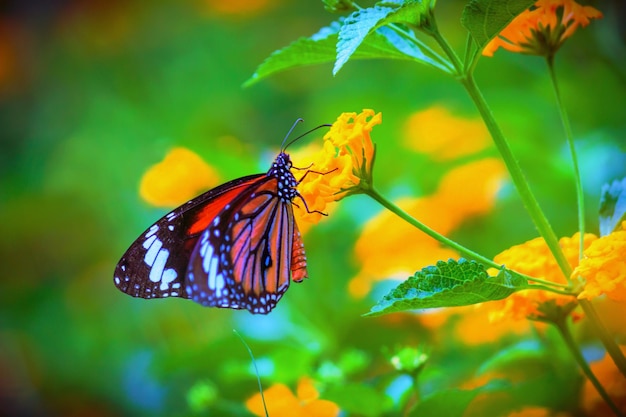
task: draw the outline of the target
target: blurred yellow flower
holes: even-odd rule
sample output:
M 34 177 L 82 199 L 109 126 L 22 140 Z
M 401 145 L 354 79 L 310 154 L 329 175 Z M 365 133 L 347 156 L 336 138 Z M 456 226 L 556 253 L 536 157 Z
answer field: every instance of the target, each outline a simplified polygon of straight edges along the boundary
M 319 393 L 314 386 L 311 379 L 304 377 L 299 380 L 296 391 L 296 396 L 285 384 L 275 384 L 264 392 L 268 414 L 273 417 L 336 417 L 339 413 L 340 409 L 334 402 L 319 399 Z M 246 401 L 246 406 L 249 411 L 258 416 L 265 417 L 265 411 L 263 405 L 261 393 L 257 393 Z
M 199 8 L 204 11 L 211 14 L 217 14 L 235 16 L 251 15 L 270 8 L 276 0 L 231 0 L 227 1 L 219 0 L 199 0 Z
M 436 160 L 449 160 L 476 153 L 488 147 L 491 143 L 489 134 L 480 118 L 468 119 L 453 116 L 448 109 L 442 106 L 436 105 L 410 116 L 405 126 L 404 142 L 407 147 L 418 152 L 429 154 Z
M 626 414 L 626 380 L 609 355 L 605 355 L 601 360 L 594 362 L 590 364 L 592 371 L 622 414 Z M 588 416 L 608 416 L 614 414 L 603 399 L 602 399 L 589 379 L 585 379 L 585 384 L 582 391 L 582 407 Z M 620 346 L 621 351 L 626 355 L 626 346 Z
M 579 26 L 584 27 L 588 25 L 591 19 L 601 18 L 603 13 L 590 6 L 583 6 L 572 0 L 538 0 L 534 6 L 519 15 L 497 36 L 490 41 L 483 50 L 483 55 L 490 56 L 500 47 L 513 52 L 544 56 L 552 56 L 560 47 L 566 39 L 574 33 Z
M 364 110 L 360 113 L 345 113 L 341 114 L 325 136 L 322 148 L 314 157 L 307 160 L 311 170 L 323 174 L 310 173 L 305 176 L 298 186 L 298 191 L 307 204 L 309 211 L 318 211 L 325 212 L 327 203 L 339 200 L 349 194 L 360 192 L 360 187 L 366 187 L 371 185 L 372 165 L 375 155 L 375 148 L 371 140 L 370 133 L 373 127 L 382 122 L 382 115 L 371 110 Z M 315 223 L 319 220 L 321 215 L 317 213 L 303 213 L 299 210 L 299 219 Z M 303 174 L 294 173 L 297 178 Z M 294 166 L 302 166 L 294 163 Z
M 527 334 L 530 330 L 530 325 L 528 321 L 510 320 L 501 320 L 486 325 L 489 321 L 491 309 L 486 302 L 478 305 L 465 307 L 465 314 L 461 315 L 455 323 L 454 332 L 455 337 L 466 345 L 470 346 L 474 346 L 497 342 L 510 335 L 522 335 Z
M 573 277 L 582 276 L 586 281 L 584 289 L 578 298 L 593 298 L 605 294 L 612 300 L 626 302 L 626 229 L 626 222 L 622 223 L 622 229 L 594 241 L 584 252 L 584 256 L 579 265 L 574 271 Z
M 365 226 L 355 246 L 355 253 L 361 267 L 360 272 L 350 282 L 349 291 L 353 297 L 361 298 L 368 294 L 374 281 L 396 278 L 403 279 L 408 275 L 425 266 L 433 264 L 438 260 L 457 257 L 456 251 L 442 247 L 438 242 L 416 229 L 407 225 L 405 221 L 386 210 L 369 221 Z M 442 180 L 436 193 L 427 197 L 398 200 L 397 205 L 409 214 L 445 236 L 470 217 L 488 213 L 494 205 L 497 192 L 507 174 L 504 166 L 500 160 L 493 158 L 476 161 L 453 169 Z
M 177 147 L 168 152 L 163 160 L 149 168 L 142 177 L 140 185 L 140 195 L 143 200 L 152 205 L 159 207 L 172 207 L 177 206 L 201 193 L 219 184 L 219 178 L 216 170 L 206 163 L 195 153 L 185 148 Z
M 566 281 L 543 238 L 535 238 L 525 243 L 514 246 L 500 253 L 494 258 L 494 262 L 501 264 L 511 269 L 529 276 L 557 283 L 566 284 Z M 489 303 L 493 311 L 490 318 L 494 320 L 506 318 L 518 319 L 540 319 L 545 318 L 542 309 L 552 305 L 558 308 L 567 308 L 577 301 L 574 297 L 552 293 L 547 291 L 531 290 L 516 292 L 506 299 Z M 569 264 L 575 267 L 578 263 L 579 245 L 579 234 L 575 233 L 571 238 L 565 237 L 561 238 L 559 242 Z M 588 248 L 597 237 L 592 234 L 585 234 L 584 241 L 584 248 Z

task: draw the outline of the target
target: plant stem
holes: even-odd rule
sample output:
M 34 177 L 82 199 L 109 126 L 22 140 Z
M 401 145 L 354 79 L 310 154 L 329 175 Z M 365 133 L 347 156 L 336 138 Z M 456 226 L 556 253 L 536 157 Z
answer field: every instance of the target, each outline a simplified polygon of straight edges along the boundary
M 572 270 L 559 244 L 558 239 L 530 188 L 517 159 L 515 158 L 507 141 L 500 129 L 491 111 L 476 84 L 471 73 L 460 79 L 472 99 L 477 107 L 506 165 L 512 180 L 531 218 L 547 245 L 564 275 L 569 280 Z
M 486 125 L 498 150 L 501 155 L 513 182 L 531 218 L 556 260 L 559 267 L 569 282 L 572 269 L 567 261 L 559 244 L 558 239 L 532 192 L 517 160 L 514 156 L 507 141 L 484 98 L 476 84 L 470 68 L 468 73 L 463 73 L 462 64 L 448 43 L 439 32 L 433 32 L 432 36 L 442 48 L 457 70 L 459 79 L 474 102 Z
M 564 290 L 559 290 L 543 285 L 530 284 L 525 288 L 530 289 L 546 291 L 554 293 L 569 296 L 574 297 L 577 295 L 570 291 Z
M 614 414 L 619 417 L 623 417 L 623 415 L 605 390 L 592 371 L 579 349 L 573 338 L 565 318 L 564 318 L 558 322 L 552 322 L 556 326 L 566 345 L 583 372 L 609 407 L 610 407 Z
M 410 224 L 434 239 L 439 241 L 457 251 L 468 258 L 478 261 L 490 267 L 500 269 L 501 265 L 496 264 L 492 260 L 472 251 L 469 249 L 446 237 L 437 232 L 420 222 L 383 196 L 372 186 L 364 190 L 364 192 L 383 206 Z
M 594 329 L 604 346 L 607 352 L 611 357 L 615 363 L 616 366 L 622 374 L 626 377 L 626 359 L 612 336 L 601 321 L 593 304 L 588 300 L 582 298 L 579 302 L 587 318 L 592 324 Z
M 368 195 L 384 207 L 418 229 L 434 239 L 450 247 L 466 257 L 477 261 L 489 267 L 501 270 L 502 266 L 483 256 L 438 233 L 413 217 L 382 195 L 372 186 L 363 187 L 363 192 Z M 541 289 L 568 295 L 573 295 L 572 293 L 556 289 L 557 288 L 568 288 L 567 285 L 556 283 L 533 277 L 510 270 L 508 270 L 523 277 L 528 281 L 544 284 L 540 286 L 531 286 L 531 288 Z
M 565 133 L 571 156 L 574 173 L 575 186 L 576 186 L 578 214 L 578 227 L 580 235 L 579 244 L 579 259 L 583 257 L 584 245 L 585 222 L 584 193 L 579 168 L 578 160 L 570 122 L 567 113 L 563 104 L 558 84 L 554 64 L 554 56 L 551 55 L 546 58 L 551 79 L 560 115 Z

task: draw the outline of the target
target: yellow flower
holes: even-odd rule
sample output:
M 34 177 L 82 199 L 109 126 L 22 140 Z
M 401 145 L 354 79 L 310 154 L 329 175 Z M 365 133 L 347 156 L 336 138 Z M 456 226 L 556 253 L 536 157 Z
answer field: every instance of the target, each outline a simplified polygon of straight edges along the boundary
M 565 279 L 545 242 L 542 238 L 536 238 L 523 244 L 518 245 L 504 251 L 495 257 L 494 261 L 518 272 L 552 282 L 566 284 Z M 552 306 L 566 309 L 575 305 L 576 299 L 570 296 L 556 294 L 551 292 L 535 290 L 527 290 L 515 293 L 506 299 L 489 303 L 494 310 L 491 315 L 491 319 L 511 318 L 516 319 L 539 319 L 546 318 L 543 309 Z M 579 233 L 575 233 L 571 238 L 564 237 L 560 239 L 559 243 L 570 265 L 576 266 L 578 262 Z M 597 237 L 591 234 L 586 234 L 584 238 L 584 247 L 588 248 Z
M 367 223 L 355 246 L 355 253 L 362 269 L 350 282 L 349 291 L 353 297 L 361 298 L 368 294 L 373 283 L 377 280 L 396 278 L 404 278 L 422 267 L 433 264 L 438 260 L 458 257 L 456 251 L 443 247 L 439 243 L 415 228 L 410 227 L 396 215 L 388 211 L 384 211 Z M 440 233 L 446 235 L 456 228 L 466 219 L 489 212 L 495 202 L 495 196 L 506 174 L 505 168 L 500 160 L 493 158 L 470 163 L 454 169 L 443 178 L 436 193 L 430 196 L 414 199 L 403 199 L 396 204 L 409 214 Z
M 288 387 L 283 384 L 275 384 L 264 392 L 265 399 L 269 415 L 273 417 L 335 417 L 339 414 L 340 408 L 333 402 L 319 399 L 319 393 L 314 386 L 311 379 L 304 377 L 299 380 L 295 396 Z M 263 417 L 266 415 L 263 406 L 262 398 L 260 393 L 257 393 L 246 401 L 246 406 L 250 412 L 258 416 Z
M 626 413 L 626 380 L 616 366 L 612 359 L 609 355 L 605 355 L 601 360 L 591 363 L 590 366 L 594 374 L 602 385 L 617 407 L 623 414 Z M 582 392 L 582 407 L 588 416 L 605 416 L 612 415 L 613 413 L 598 393 L 596 389 L 590 381 L 586 379 Z M 626 346 L 619 346 L 623 353 L 626 354 Z
M 324 143 L 322 149 L 312 158 L 308 158 L 306 164 L 300 164 L 299 160 L 294 160 L 294 167 L 310 166 L 310 170 L 318 173 L 311 172 L 307 174 L 298 186 L 298 190 L 308 207 L 309 211 L 316 211 L 325 212 L 327 203 L 338 200 L 350 194 L 358 193 L 365 187 L 371 186 L 372 176 L 372 165 L 375 155 L 375 147 L 369 134 L 374 126 L 381 123 L 382 119 L 381 113 L 376 114 L 373 110 L 364 110 L 360 114 L 352 113 L 343 113 L 331 127 L 329 131 L 324 137 Z M 321 215 L 317 213 L 306 213 L 305 207 L 300 207 L 296 216 L 306 221 L 317 222 Z M 296 177 L 303 175 L 293 172 Z
M 149 168 L 142 177 L 140 185 L 140 195 L 143 200 L 152 205 L 159 207 L 175 207 L 194 197 L 201 192 L 216 186 L 220 181 L 216 170 L 206 163 L 195 153 L 185 148 L 179 147 L 171 150 L 162 161 Z
M 483 122 L 479 119 L 466 119 L 453 116 L 448 109 L 442 106 L 433 106 L 425 110 L 416 113 L 410 116 L 406 124 L 404 137 L 406 146 L 418 152 L 429 154 L 436 160 L 449 160 L 472 154 L 480 151 L 491 145 L 490 137 Z
M 483 51 L 483 55 L 490 56 L 500 47 L 513 52 L 544 56 L 552 56 L 560 47 L 566 39 L 574 33 L 579 26 L 584 27 L 588 25 L 591 19 L 602 18 L 602 13 L 591 6 L 583 6 L 572 0 L 538 0 L 533 7 L 517 16 L 501 33 L 489 42 Z
M 578 298 L 593 298 L 605 293 L 611 299 L 621 302 L 626 302 L 626 229 L 626 222 L 622 223 L 622 229 L 600 238 L 593 242 L 585 251 L 579 266 L 574 270 L 573 277 L 581 276 L 586 279 L 585 288 Z

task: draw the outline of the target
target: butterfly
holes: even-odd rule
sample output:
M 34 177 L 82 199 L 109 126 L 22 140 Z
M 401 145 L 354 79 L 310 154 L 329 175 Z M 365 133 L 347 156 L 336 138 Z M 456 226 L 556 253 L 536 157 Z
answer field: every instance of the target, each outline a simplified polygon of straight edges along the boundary
M 298 119 L 286 136 L 280 151 L 267 173 L 255 174 L 230 181 L 206 192 L 168 213 L 140 235 L 121 258 L 114 271 L 114 284 L 121 291 L 134 297 L 149 298 L 179 297 L 190 299 L 205 306 L 235 309 L 246 309 L 254 314 L 267 314 L 274 308 L 290 285 L 290 280 L 301 282 L 308 277 L 306 256 L 302 238 L 294 217 L 294 199 L 299 198 L 308 212 L 322 212 L 310 210 L 296 188 L 308 173 L 325 174 L 307 169 L 298 181 L 291 171 L 292 162 L 285 148 L 303 136 L 326 125 L 321 125 L 296 138 L 286 145 L 287 137 L 302 119 Z

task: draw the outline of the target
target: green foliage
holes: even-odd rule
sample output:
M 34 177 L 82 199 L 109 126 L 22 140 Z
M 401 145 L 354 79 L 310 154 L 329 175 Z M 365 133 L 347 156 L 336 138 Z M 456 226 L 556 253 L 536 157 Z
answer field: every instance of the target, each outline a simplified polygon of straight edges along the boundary
M 621 180 L 616 180 L 609 184 L 603 185 L 601 193 L 599 212 L 599 219 L 600 235 L 604 236 L 609 234 L 615 230 L 620 228 L 622 221 L 626 220 L 626 177 Z
M 482 394 L 494 394 L 505 391 L 510 386 L 507 383 L 495 380 L 484 386 L 470 390 L 454 389 L 440 391 L 421 400 L 410 414 L 413 417 L 462 417 L 469 404 L 478 396 Z
M 467 29 L 480 51 L 483 47 L 509 24 L 515 17 L 535 3 L 535 0 L 471 0 L 465 7 L 461 21 L 464 27 Z
M 243 85 L 249 86 L 275 73 L 293 68 L 324 63 L 334 62 L 337 55 L 336 49 L 340 31 L 343 27 L 340 21 L 321 29 L 313 36 L 300 38 L 284 48 L 274 52 L 260 65 L 252 76 Z M 369 34 L 367 43 L 362 45 L 349 56 L 353 59 L 391 59 L 406 60 L 416 62 L 429 62 L 436 66 L 436 62 L 430 59 L 417 47 L 409 40 L 415 36 L 410 32 L 393 30 L 386 28 L 382 28 Z
M 332 401 L 339 405 L 346 412 L 367 417 L 376 417 L 391 409 L 392 403 L 391 399 L 373 387 L 367 385 L 350 383 L 348 384 L 337 385 L 330 388 L 325 393 L 324 398 Z
M 227 14 L 209 8 L 221 2 L 113 2 L 102 8 L 97 2 L 64 1 L 48 5 L 44 14 L 26 6 L 17 8 L 0 40 L 3 62 L 0 80 L 0 213 L 4 220 L 0 243 L 4 280 L 0 300 L 1 364 L 9 364 L 3 377 L 7 386 L 27 394 L 5 398 L 18 415 L 90 415 L 95 410 L 104 415 L 161 416 L 191 415 L 250 416 L 244 401 L 259 391 L 250 357 L 231 329 L 239 329 L 255 353 L 264 390 L 279 382 L 293 390 L 302 376 L 314 378 L 321 397 L 338 402 L 346 415 L 403 416 L 405 400 L 413 394 L 422 399 L 413 415 L 456 415 L 480 394 L 499 393 L 496 383 L 470 391 L 456 388 L 498 372 L 508 375 L 512 385 L 506 392 L 507 406 L 541 405 L 580 414 L 579 395 L 582 382 L 578 369 L 542 333 L 502 334 L 493 342 L 478 344 L 465 341 L 456 327 L 465 317 L 457 313 L 436 328 L 424 326 L 420 316 L 399 314 L 364 320 L 359 314 L 373 303 L 372 296 L 355 297 L 350 291 L 351 279 L 362 271 L 354 246 L 364 226 L 379 209 L 361 196 L 348 198 L 304 236 L 311 279 L 291 287 L 273 314 L 261 317 L 238 311 L 205 308 L 183 299 L 143 301 L 122 295 L 111 283 L 114 264 L 133 239 L 167 210 L 148 206 L 137 196 L 141 175 L 175 145 L 195 151 L 218 171 L 222 181 L 266 170 L 288 126 L 300 115 L 313 126 L 333 120 L 339 113 L 370 107 L 384 112 L 384 123 L 372 133 L 378 143 L 376 185 L 399 196 L 428 195 L 450 169 L 468 161 L 443 161 L 408 149 L 401 133 L 415 112 L 435 104 L 452 105 L 461 115 L 476 113 L 444 73 L 454 73 L 452 65 L 420 39 L 429 34 L 416 28 L 425 16 L 416 2 L 387 1 L 372 7 L 394 10 L 376 20 L 369 10 L 363 14 L 369 19 L 327 17 L 319 2 L 295 2 L 249 13 Z M 479 73 L 500 122 L 518 138 L 515 149 L 559 236 L 571 233 L 577 223 L 571 205 L 570 159 L 563 157 L 560 125 L 542 122 L 555 111 L 541 63 L 502 53 Z M 605 182 L 626 175 L 624 161 L 614 149 L 623 149 L 624 109 L 605 103 L 626 101 L 620 79 L 597 58 L 609 41 L 610 27 L 595 37 L 577 33 L 581 42 L 559 51 L 560 74 L 584 158 L 590 160 L 593 181 Z M 405 304 L 457 305 L 508 294 L 525 284 L 507 271 L 490 278 L 479 267 L 447 264 L 433 267 L 432 286 Z M 489 256 L 536 235 L 519 202 L 506 186 L 491 213 L 464 221 L 453 233 L 459 240 Z M 269 51 L 319 27 L 325 28 L 272 54 L 245 85 L 250 85 L 286 69 L 336 61 L 342 28 L 346 36 L 342 51 L 349 60 L 388 59 L 386 63 L 344 65 L 341 83 L 316 70 L 288 73 L 241 91 L 241 84 Z M 512 19 L 511 2 L 472 2 L 493 5 L 489 10 L 466 9 L 477 45 L 496 29 L 487 15 Z M 451 2 L 440 2 L 437 15 L 454 49 L 468 36 Z M 623 184 L 604 195 L 603 222 L 613 227 L 623 214 Z M 397 352 L 402 371 L 418 370 L 420 377 L 399 388 L 394 385 L 401 377 L 385 351 Z M 324 1 L 337 12 L 352 13 L 349 1 Z M 593 95 L 579 86 L 582 79 L 594 80 Z M 617 68 L 625 67 L 616 54 L 603 57 Z M 399 300 L 423 287 L 398 291 Z M 589 199 L 597 200 L 593 186 L 588 186 Z M 611 161 L 599 167 L 591 163 L 597 159 Z M 495 7 L 504 7 L 508 12 L 495 15 Z M 317 138 L 310 136 L 289 150 Z M 427 363 L 418 352 L 429 352 Z
M 418 0 L 414 1 L 408 1 L 400 3 L 385 2 L 370 8 L 359 10 L 353 13 L 344 20 L 339 35 L 337 46 L 337 58 L 333 70 L 333 74 L 336 74 L 349 59 L 364 41 L 366 37 L 380 27 L 396 23 L 409 25 L 420 27 L 429 15 L 429 5 Z
M 187 400 L 189 407 L 193 412 L 198 413 L 202 412 L 210 408 L 215 403 L 218 396 L 218 390 L 212 382 L 208 381 L 200 381 L 191 387 L 187 395 Z
M 500 270 L 496 276 L 489 276 L 482 264 L 462 259 L 458 261 L 450 259 L 446 262 L 440 261 L 434 266 L 428 266 L 419 271 L 392 290 L 377 303 L 366 316 L 376 316 L 389 313 L 409 310 L 467 305 L 503 299 L 515 292 L 527 288 L 528 282 L 522 277 L 504 268 Z

